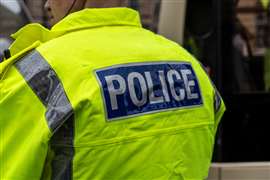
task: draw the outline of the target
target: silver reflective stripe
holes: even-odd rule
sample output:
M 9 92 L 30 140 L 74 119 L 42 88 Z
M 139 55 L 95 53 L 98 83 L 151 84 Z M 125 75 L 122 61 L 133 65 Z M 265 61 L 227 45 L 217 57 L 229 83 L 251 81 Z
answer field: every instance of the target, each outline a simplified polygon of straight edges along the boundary
M 215 102 L 214 100 L 215 104 L 214 105 L 215 109 L 215 113 L 218 113 L 219 109 L 220 111 L 221 103 L 221 97 L 218 91 L 215 89 Z
M 35 50 L 34 50 L 17 62 L 16 65 L 17 68 L 23 76 L 26 81 L 47 109 L 46 113 L 46 117 L 49 126 L 53 133 L 59 127 L 73 114 L 73 110 L 71 105 L 67 97 L 63 87 L 59 79 L 54 71 L 43 57 Z
M 54 157 L 52 161 L 52 179 L 71 180 L 72 178 L 72 164 L 74 153 L 73 143 L 74 139 L 74 112 L 72 107 L 64 90 L 63 86 L 56 73 L 38 51 L 34 50 L 28 54 L 18 61 L 17 61 L 15 65 L 18 70 L 22 75 L 27 83 L 31 88 L 46 108 L 45 116 L 49 127 L 54 134 L 50 142 L 52 150 L 54 151 Z

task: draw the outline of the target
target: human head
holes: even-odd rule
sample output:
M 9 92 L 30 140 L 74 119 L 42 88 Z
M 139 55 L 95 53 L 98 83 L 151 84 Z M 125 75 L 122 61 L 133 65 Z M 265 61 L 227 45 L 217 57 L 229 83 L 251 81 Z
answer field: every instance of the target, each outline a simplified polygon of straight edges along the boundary
M 47 0 L 45 4 L 45 9 L 47 13 L 49 19 L 49 23 L 52 25 L 56 24 L 58 22 L 70 13 L 78 11 L 85 8 L 98 8 L 113 7 L 117 7 L 126 6 L 127 4 L 127 0 Z

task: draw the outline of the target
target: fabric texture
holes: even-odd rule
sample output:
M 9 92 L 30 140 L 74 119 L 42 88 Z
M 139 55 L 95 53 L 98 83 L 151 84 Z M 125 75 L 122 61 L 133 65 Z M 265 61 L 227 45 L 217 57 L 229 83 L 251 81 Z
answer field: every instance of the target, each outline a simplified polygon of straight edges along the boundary
M 107 8 L 103 9 L 86 9 L 68 16 L 49 30 L 37 24 L 32 24 L 23 28 L 12 36 L 16 39 L 10 49 L 13 57 L 0 64 L 0 154 L 0 179 L 10 180 L 15 179 L 25 180 L 34 179 L 74 179 L 78 180 L 101 179 L 166 179 L 201 180 L 206 178 L 211 161 L 216 130 L 220 120 L 225 110 L 225 106 L 219 94 L 197 60 L 177 44 L 142 28 L 137 11 L 126 8 Z M 112 121 L 108 120 L 106 105 L 115 97 L 117 105 L 121 104 L 120 97 L 125 102 L 134 102 L 139 101 L 147 94 L 145 106 L 150 106 L 151 98 L 161 100 L 152 106 L 158 111 L 149 110 L 149 113 L 142 113 L 137 109 L 135 116 L 125 116 Z M 124 81 L 112 80 L 110 85 L 111 89 L 99 82 L 97 71 L 110 69 L 110 76 L 104 76 L 105 79 L 111 77 L 121 77 Z M 170 93 L 165 97 L 166 89 L 162 79 L 156 80 L 153 75 L 155 67 L 160 72 L 167 73 L 167 83 Z M 173 97 L 179 97 L 178 104 L 170 101 Z M 137 99 L 131 96 L 132 87 Z M 121 110 L 131 114 L 128 109 L 123 108 Z M 153 73 L 149 67 L 149 63 L 153 65 Z M 201 101 L 186 101 L 200 98 Z M 175 67 L 183 68 L 179 73 Z M 106 92 L 110 93 L 108 97 L 104 96 Z M 20 67 L 30 65 L 27 69 Z M 150 82 L 156 86 L 149 87 Z M 143 91 L 144 82 L 147 89 Z M 122 103 L 126 108 L 129 104 Z M 201 96 L 194 93 L 199 91 Z

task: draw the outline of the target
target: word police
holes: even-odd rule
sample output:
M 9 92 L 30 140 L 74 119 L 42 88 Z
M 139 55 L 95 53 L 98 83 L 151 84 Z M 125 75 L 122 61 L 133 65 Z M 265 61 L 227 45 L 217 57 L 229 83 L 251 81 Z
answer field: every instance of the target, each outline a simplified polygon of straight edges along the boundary
M 202 103 L 201 93 L 199 87 L 198 80 L 192 68 L 191 64 L 178 62 L 179 63 L 156 63 L 132 64 L 110 67 L 105 69 L 97 70 L 96 74 L 103 92 L 103 98 L 106 112 L 107 120 L 111 121 L 116 119 L 153 112 L 164 111 L 171 109 L 196 106 L 201 105 Z

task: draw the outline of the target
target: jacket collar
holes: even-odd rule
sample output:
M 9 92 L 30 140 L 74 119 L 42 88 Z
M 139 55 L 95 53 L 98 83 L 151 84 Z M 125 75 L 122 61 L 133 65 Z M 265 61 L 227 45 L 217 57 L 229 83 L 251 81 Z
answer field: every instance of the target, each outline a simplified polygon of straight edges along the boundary
M 113 25 L 134 26 L 141 27 L 140 19 L 139 14 L 135 11 L 131 9 L 127 8 L 99 8 L 97 9 L 85 9 L 81 11 L 72 14 L 68 16 L 54 26 L 52 27 L 52 31 L 60 31 L 67 30 L 71 31 L 84 28 L 90 28 L 104 26 L 115 26 Z
M 38 41 L 43 43 L 63 35 L 67 33 L 77 31 L 77 30 L 93 28 L 104 26 L 129 26 L 142 27 L 139 15 L 137 11 L 127 8 L 99 8 L 95 9 L 91 8 L 92 9 L 85 9 L 81 11 L 73 13 L 69 15 L 61 21 L 51 28 L 51 30 L 47 29 L 39 24 L 31 24 L 27 25 L 11 36 L 15 39 L 10 48 L 11 54 L 13 55 L 21 51 L 34 43 Z

